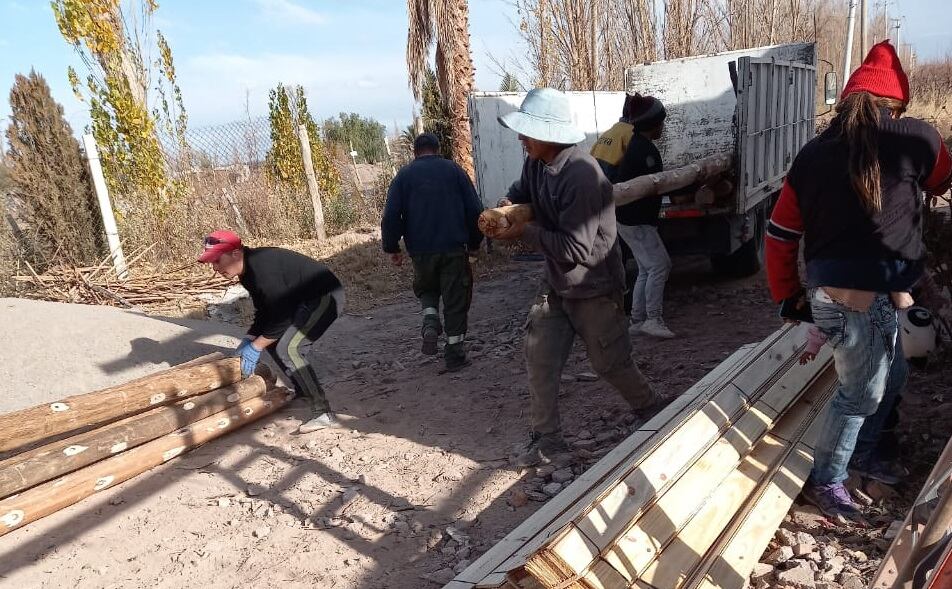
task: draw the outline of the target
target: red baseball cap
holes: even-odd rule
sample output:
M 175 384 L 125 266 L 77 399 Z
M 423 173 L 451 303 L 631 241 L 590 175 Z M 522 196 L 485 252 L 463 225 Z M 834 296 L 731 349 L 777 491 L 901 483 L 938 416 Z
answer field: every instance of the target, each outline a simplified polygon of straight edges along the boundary
M 241 238 L 234 232 L 226 230 L 218 230 L 209 234 L 204 241 L 204 252 L 199 256 L 198 261 L 204 263 L 215 263 L 223 254 L 242 248 Z

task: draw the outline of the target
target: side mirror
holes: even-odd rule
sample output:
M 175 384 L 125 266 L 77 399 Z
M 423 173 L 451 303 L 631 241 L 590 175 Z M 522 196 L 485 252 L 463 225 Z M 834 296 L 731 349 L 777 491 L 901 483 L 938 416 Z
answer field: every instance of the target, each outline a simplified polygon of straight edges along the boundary
M 825 74 L 824 83 L 824 101 L 826 105 L 831 106 L 837 102 L 838 92 L 838 81 L 836 71 L 831 71 Z

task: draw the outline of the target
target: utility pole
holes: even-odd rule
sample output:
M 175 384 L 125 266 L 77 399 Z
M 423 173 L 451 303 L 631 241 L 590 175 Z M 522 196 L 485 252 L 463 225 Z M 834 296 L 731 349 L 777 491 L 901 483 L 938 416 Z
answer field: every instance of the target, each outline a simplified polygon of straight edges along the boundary
M 889 36 L 891 41 L 894 46 L 898 48 L 900 43 L 900 34 L 901 18 L 895 18 L 891 19 L 890 32 Z
M 860 16 L 861 20 L 860 35 L 860 50 L 863 57 L 869 52 L 868 38 L 868 14 L 867 10 L 868 6 L 868 0 L 861 0 L 861 5 Z
M 852 50 L 854 34 L 854 24 L 856 16 L 857 0 L 850 0 L 847 22 L 847 36 L 845 49 L 844 62 L 842 81 L 842 88 L 845 89 L 846 84 L 852 71 Z

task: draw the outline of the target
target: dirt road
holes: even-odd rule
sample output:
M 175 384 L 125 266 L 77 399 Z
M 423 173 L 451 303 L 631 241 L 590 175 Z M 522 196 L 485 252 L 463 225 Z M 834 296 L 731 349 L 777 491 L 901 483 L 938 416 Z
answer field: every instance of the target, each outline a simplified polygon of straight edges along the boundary
M 440 374 L 441 361 L 418 354 L 418 304 L 408 295 L 364 315 L 343 317 L 322 341 L 321 366 L 332 403 L 346 418 L 348 429 L 298 436 L 290 434 L 306 414 L 303 404 L 201 448 L 107 492 L 0 539 L 0 585 L 18 587 L 345 587 L 406 589 L 433 586 L 485 550 L 541 505 L 543 480 L 533 471 L 521 473 L 508 467 L 506 456 L 526 437 L 526 380 L 522 354 L 522 326 L 541 266 L 524 262 L 502 279 L 477 285 L 469 337 L 474 366 L 456 375 Z M 149 363 L 174 362 L 232 344 L 227 337 L 194 340 L 197 333 L 159 320 L 137 317 L 134 329 L 122 312 L 93 317 L 103 340 L 88 341 L 79 326 L 62 338 L 58 329 L 80 314 L 71 306 L 0 301 L 4 305 L 22 305 L 12 338 L 18 343 L 4 362 L 0 397 L 8 408 L 28 404 L 16 399 L 23 389 L 75 393 L 131 378 Z M 666 315 L 678 340 L 635 340 L 637 361 L 653 385 L 667 397 L 675 397 L 740 345 L 758 340 L 778 326 L 761 278 L 715 284 L 702 263 L 681 263 L 670 284 Z M 565 372 L 562 403 L 565 431 L 586 457 L 573 466 L 574 477 L 627 433 L 616 417 L 625 406 L 618 395 L 593 378 L 582 347 L 577 345 Z M 80 379 L 72 375 L 107 341 L 115 342 Z M 230 330 L 220 324 L 188 323 L 205 337 Z M 53 338 L 29 337 L 39 317 Z M 528 504 L 510 498 L 516 488 L 530 497 Z M 143 357 L 128 353 L 149 349 Z

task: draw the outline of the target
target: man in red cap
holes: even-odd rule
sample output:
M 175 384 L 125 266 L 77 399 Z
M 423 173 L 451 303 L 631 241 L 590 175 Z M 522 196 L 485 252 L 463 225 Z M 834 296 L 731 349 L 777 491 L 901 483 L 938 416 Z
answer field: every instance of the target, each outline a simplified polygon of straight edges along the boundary
M 307 433 L 339 425 L 331 409 L 310 358 L 315 343 L 343 311 L 344 293 L 341 282 L 326 266 L 302 254 L 281 248 L 251 248 L 243 245 L 239 236 L 232 231 L 218 230 L 208 235 L 204 242 L 204 250 L 197 261 L 211 264 L 216 272 L 228 279 L 236 278 L 249 293 L 255 308 L 255 319 L 236 351 L 241 360 L 242 375 L 249 376 L 254 372 L 262 351 L 266 350 L 293 383 L 297 394 L 310 398 L 312 418 L 300 426 L 299 433 Z
M 814 466 L 802 495 L 828 516 L 862 520 L 861 511 L 844 485 L 849 468 L 864 478 L 896 484 L 905 474 L 901 466 L 883 459 L 876 449 L 886 419 L 906 382 L 907 368 L 898 334 L 897 310 L 911 305 L 910 291 L 923 275 L 926 253 L 922 238 L 922 192 L 934 195 L 945 193 L 952 183 L 952 157 L 935 129 L 923 121 L 902 115 L 909 100 L 909 84 L 894 48 L 887 41 L 874 46 L 847 83 L 829 128 L 803 147 L 791 167 L 768 225 L 766 242 L 767 276 L 772 295 L 790 319 L 811 318 L 832 349 L 839 385 L 823 419 L 814 454 Z M 800 239 L 804 241 L 806 284 L 801 283 L 798 261 Z

